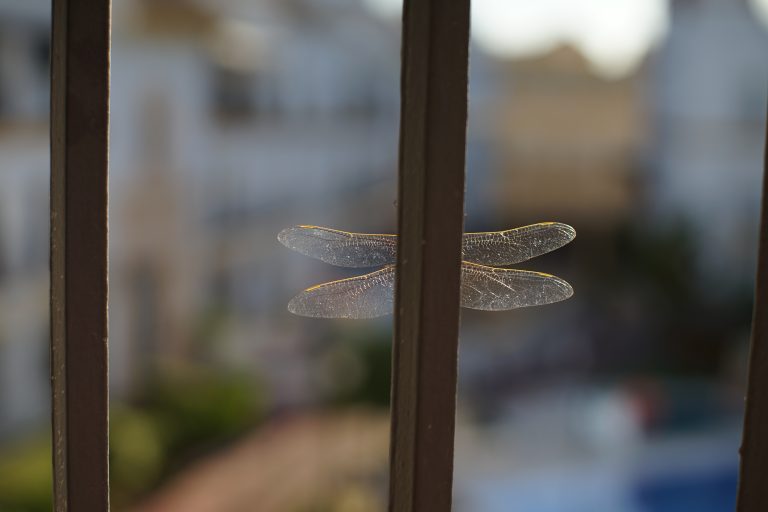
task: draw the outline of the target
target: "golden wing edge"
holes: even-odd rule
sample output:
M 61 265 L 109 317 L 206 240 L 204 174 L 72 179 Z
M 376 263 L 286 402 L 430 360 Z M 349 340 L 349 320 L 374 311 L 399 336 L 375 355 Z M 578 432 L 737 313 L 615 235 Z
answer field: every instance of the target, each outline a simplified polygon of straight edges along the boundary
M 576 229 L 567 224 L 555 221 L 545 221 L 503 230 L 482 232 L 473 232 L 465 233 L 465 235 L 494 235 L 540 227 L 546 227 L 550 228 L 553 227 L 567 234 L 568 241 L 564 245 L 574 240 L 576 236 Z
M 538 227 L 555 227 L 567 234 L 567 241 L 564 245 L 574 240 L 576 236 L 576 230 L 571 226 L 564 223 L 553 221 L 546 221 L 508 229 L 495 231 L 465 233 L 464 235 L 490 235 L 499 234 Z M 398 239 L 398 234 L 372 233 L 368 233 L 350 232 L 322 226 L 312 225 L 300 225 L 302 224 L 283 229 L 279 232 L 277 238 L 283 244 L 284 235 L 296 228 L 305 229 L 319 229 L 347 236 L 358 237 L 387 237 L 393 239 Z
M 479 264 L 500 267 L 518 264 L 554 251 L 566 246 L 576 238 L 576 231 L 572 226 L 558 222 L 542 222 L 500 231 L 479 232 L 465 233 L 462 244 L 463 260 Z M 501 244 L 501 247 L 484 252 L 484 247 L 488 244 Z
M 337 311 L 332 311 L 321 309 L 311 309 L 306 306 L 317 305 L 317 297 L 312 297 L 316 292 L 325 288 L 336 288 L 347 283 L 364 282 L 391 273 L 394 281 L 394 265 L 388 265 L 381 269 L 367 274 L 321 283 L 310 287 L 300 292 L 290 300 L 287 307 L 288 311 L 295 315 L 313 318 L 342 319 L 368 319 L 386 316 L 393 313 L 393 304 L 389 302 L 389 307 L 385 307 L 374 311 L 369 310 L 362 312 L 358 310 L 357 314 L 350 313 L 342 314 Z M 307 298 L 311 300 L 307 304 Z
M 287 228 L 281 231 L 281 232 L 289 230 L 294 228 L 309 229 L 320 229 L 339 234 L 352 236 L 355 237 L 389 237 L 397 239 L 398 235 L 394 234 L 366 233 L 350 232 L 346 231 L 322 226 L 312 225 L 297 225 Z
M 297 225 L 281 230 L 277 236 L 277 240 L 284 246 L 305 256 L 336 266 L 346 268 L 369 268 L 396 263 L 395 259 L 397 235 L 353 233 L 320 226 L 306 225 Z M 324 232 L 339 237 L 335 239 L 324 239 L 317 231 Z M 371 251 L 367 258 L 365 251 Z

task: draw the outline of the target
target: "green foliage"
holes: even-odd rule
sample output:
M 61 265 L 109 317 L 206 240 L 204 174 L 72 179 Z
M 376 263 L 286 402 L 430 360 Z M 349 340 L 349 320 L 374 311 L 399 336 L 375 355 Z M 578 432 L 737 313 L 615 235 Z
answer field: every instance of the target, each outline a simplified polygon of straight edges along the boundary
M 191 355 L 194 360 L 198 361 L 202 364 L 208 363 L 217 359 L 217 349 L 222 339 L 225 339 L 233 321 L 233 312 L 224 305 L 218 304 L 212 304 L 202 310 L 197 317 L 197 321 L 193 330 L 194 334 L 191 341 Z
M 50 512 L 52 508 L 52 491 L 51 444 L 47 435 L 39 435 L 19 444 L 11 450 L 7 452 L 0 453 L 0 512 Z
M 264 408 L 263 394 L 258 385 L 245 375 L 207 369 L 186 369 L 162 372 L 162 377 L 150 380 L 141 393 L 136 406 L 113 405 L 110 421 L 110 476 L 112 501 L 119 509 L 150 490 L 192 456 L 228 440 L 250 428 L 263 416 Z M 51 445 L 46 431 L 0 454 L 0 512 L 50 512 L 52 505 Z
M 594 308 L 587 320 L 595 348 L 595 371 L 607 376 L 629 373 L 662 376 L 672 378 L 713 376 L 721 370 L 721 362 L 733 343 L 749 326 L 751 291 L 710 271 L 696 249 L 696 230 L 683 218 L 660 225 L 641 219 L 627 223 L 609 235 L 583 230 L 579 236 L 579 251 L 586 274 L 577 284 L 577 300 Z
M 358 374 L 355 379 L 346 379 L 349 369 L 340 364 L 332 369 L 341 385 L 336 386 L 330 398 L 331 402 L 338 405 L 362 404 L 385 408 L 389 406 L 390 392 L 390 382 L 392 351 L 391 334 L 389 330 L 382 329 L 378 330 L 362 330 L 350 332 L 343 335 L 333 350 L 337 356 L 337 360 L 351 359 L 355 361 Z M 338 357 L 341 353 L 345 357 Z
M 158 423 L 153 417 L 141 411 L 123 406 L 113 407 L 110 419 L 110 464 L 111 498 L 112 503 L 119 506 L 126 502 L 132 497 L 145 491 L 155 483 L 163 469 L 167 455 Z
M 161 439 L 166 451 L 182 459 L 187 456 L 207 449 L 232 438 L 258 422 L 264 414 L 264 396 L 259 387 L 246 375 L 199 368 L 186 368 L 182 370 L 165 371 L 148 386 L 137 403 L 158 423 Z M 175 466 L 174 461 L 170 461 L 170 466 Z
M 312 502 L 305 504 L 294 510 L 296 512 L 375 512 L 384 510 L 379 493 L 368 485 L 352 482 L 348 482 L 342 486 L 331 490 L 325 496 L 315 497 Z
M 632 277 L 639 282 L 632 283 L 635 286 L 639 285 L 649 286 L 658 298 L 668 304 L 675 305 L 686 303 L 696 298 L 694 293 L 696 278 L 695 273 L 697 258 L 691 230 L 683 221 L 669 226 L 664 230 L 648 231 L 636 226 L 627 226 L 617 236 L 618 259 L 623 263 L 623 275 Z

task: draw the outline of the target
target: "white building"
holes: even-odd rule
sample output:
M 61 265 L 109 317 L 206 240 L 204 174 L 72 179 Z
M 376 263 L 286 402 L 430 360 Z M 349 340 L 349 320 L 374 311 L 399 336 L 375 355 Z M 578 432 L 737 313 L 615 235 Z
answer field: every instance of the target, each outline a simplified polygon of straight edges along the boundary
M 285 400 L 301 400 L 308 388 L 295 377 L 304 360 L 301 340 L 310 337 L 286 318 L 285 305 L 291 294 L 332 274 L 333 269 L 324 269 L 291 254 L 276 242 L 277 231 L 289 225 L 308 222 L 358 230 L 393 229 L 398 123 L 399 37 L 395 29 L 380 23 L 355 2 L 320 4 L 316 2 L 226 2 L 211 4 L 180 2 L 139 2 L 121 12 L 122 23 L 115 29 L 112 84 L 112 323 L 111 340 L 113 390 L 125 389 L 141 378 L 146 364 L 189 357 L 201 317 L 213 308 L 226 307 L 235 318 L 215 357 L 270 374 L 275 379 L 273 389 L 285 393 Z
M 110 346 L 112 397 L 118 399 L 140 382 L 144 371 L 160 360 L 188 357 L 204 311 L 224 303 L 236 320 L 215 356 L 229 363 L 270 370 L 275 378 L 293 379 L 308 326 L 286 322 L 285 304 L 292 293 L 332 273 L 296 257 L 276 243 L 276 232 L 290 224 L 314 222 L 361 230 L 394 228 L 399 86 L 399 34 L 372 16 L 357 2 L 273 1 L 257 2 L 133 1 L 115 3 L 113 32 L 111 130 Z M 48 271 L 48 2 L 7 2 L 0 2 L 0 307 L 0 435 L 47 417 L 49 388 L 47 275 Z M 300 400 L 306 388 L 296 382 L 275 382 L 275 388 L 285 390 L 285 400 Z
M 681 217 L 692 224 L 696 231 L 698 248 L 704 259 L 702 270 L 710 274 L 717 269 L 721 277 L 714 280 L 752 279 L 754 269 L 762 174 L 768 75 L 768 34 L 753 13 L 751 5 L 745 0 L 723 2 L 719 0 L 674 0 L 669 35 L 652 60 L 652 103 L 655 107 L 652 162 L 656 172 L 652 179 L 654 204 L 649 205 L 654 213 L 665 219 Z
M 0 2 L 0 434 L 48 416 L 49 392 L 48 345 L 48 217 L 49 154 L 47 117 L 48 109 L 48 27 L 46 2 L 7 2 Z

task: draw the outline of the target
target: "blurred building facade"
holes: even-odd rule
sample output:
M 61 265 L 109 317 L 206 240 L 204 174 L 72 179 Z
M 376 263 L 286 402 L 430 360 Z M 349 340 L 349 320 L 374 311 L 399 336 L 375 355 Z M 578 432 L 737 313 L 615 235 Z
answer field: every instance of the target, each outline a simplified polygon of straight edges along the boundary
M 239 318 L 221 357 L 235 361 L 290 359 L 296 355 L 286 340 L 302 338 L 275 315 L 285 302 L 284 290 L 334 276 L 331 270 L 299 264 L 280 265 L 281 254 L 270 249 L 275 233 L 287 224 L 309 222 L 361 230 L 392 230 L 398 101 L 399 37 L 396 27 L 379 20 L 354 1 L 216 2 L 166 0 L 125 2 L 116 5 L 112 121 L 112 311 L 113 388 L 118 395 L 146 371 L 150 360 L 189 357 L 199 318 L 222 303 L 234 306 Z M 635 215 L 683 216 L 698 226 L 716 224 L 719 229 L 701 229 L 700 249 L 730 247 L 732 251 L 710 251 L 712 262 L 728 264 L 744 276 L 751 274 L 754 242 L 762 131 L 762 59 L 768 38 L 744 1 L 728 3 L 679 0 L 673 2 L 671 35 L 642 68 L 620 81 L 597 78 L 577 51 L 565 46 L 543 56 L 507 62 L 492 60 L 474 48 L 469 146 L 468 226 L 499 228 L 497 218 L 526 222 L 548 218 L 553 210 L 585 228 L 609 227 Z M 3 4 L 0 43 L 0 107 L 6 200 L 2 202 L 0 274 L 19 282 L 3 288 L 11 304 L 32 308 L 11 317 L 29 319 L 23 343 L 16 333 L 2 336 L 7 368 L 19 368 L 18 361 L 45 360 L 45 254 L 45 210 L 36 206 L 47 203 L 47 10 L 39 2 Z M 46 404 L 44 375 L 6 370 L 2 389 L 26 389 L 37 397 L 19 402 Z M 266 339 L 282 339 L 282 345 L 252 343 L 256 332 Z M 38 415 L 45 407 L 33 407 L 18 418 Z M 482 182 L 499 184 L 491 189 L 478 189 Z M 327 197 L 345 198 L 329 205 Z
M 113 399 L 119 403 L 157 370 L 190 362 L 246 369 L 265 378 L 274 408 L 312 402 L 322 390 L 311 368 L 323 354 L 318 345 L 337 325 L 288 316 L 284 305 L 295 290 L 348 274 L 284 250 L 275 240 L 280 228 L 308 222 L 356 231 L 389 232 L 395 228 L 396 172 L 400 42 L 398 27 L 375 17 L 355 0 L 134 0 L 115 3 L 111 140 L 111 379 Z M 567 45 L 535 58 L 498 60 L 473 47 L 468 155 L 467 230 L 502 229 L 511 224 L 562 219 L 578 227 L 583 258 L 601 262 L 619 225 L 681 218 L 699 229 L 695 249 L 705 255 L 701 270 L 723 264 L 730 280 L 752 275 L 763 137 L 766 34 L 743 1 L 674 0 L 670 34 L 639 69 L 622 79 L 608 80 L 594 75 L 584 58 Z M 0 2 L 0 440 L 48 417 L 47 318 L 47 206 L 48 202 L 47 63 L 48 2 Z M 528 409 L 513 406 L 511 395 L 554 374 L 566 387 L 595 368 L 598 356 L 612 362 L 665 340 L 638 305 L 650 286 L 645 281 L 629 294 L 611 282 L 610 305 L 591 301 L 588 279 L 573 272 L 580 299 L 523 317 L 463 315 L 461 391 L 473 401 L 471 412 L 482 417 L 482 400 L 486 398 L 505 429 L 525 437 L 545 423 L 561 428 L 565 416 L 574 424 L 576 442 L 603 454 L 611 446 L 643 443 L 639 425 L 625 423 L 637 398 L 625 389 L 604 410 L 589 396 L 547 395 Z M 469 482 L 464 492 L 491 496 L 485 486 L 488 467 L 496 471 L 500 451 L 478 437 L 479 451 L 492 454 L 459 467 Z M 618 421 L 626 437 L 605 442 L 606 424 L 585 424 L 578 410 Z M 558 273 L 570 260 L 562 257 L 556 252 L 545 270 Z M 588 233 L 598 233 L 599 251 L 590 252 Z M 557 433 L 548 431 L 540 443 L 547 446 Z
M 652 58 L 650 102 L 653 108 L 651 151 L 649 157 L 653 170 L 650 181 L 653 201 L 645 208 L 653 215 L 667 220 L 676 218 L 692 224 L 696 235 L 696 248 L 703 255 L 701 271 L 709 282 L 722 285 L 727 280 L 743 283 L 751 280 L 755 266 L 763 153 L 766 100 L 768 33 L 755 15 L 752 3 L 745 0 L 722 2 L 714 0 L 674 0 L 671 4 L 671 24 L 668 36 Z
M 128 388 L 153 361 L 183 361 L 197 356 L 209 340 L 197 339 L 203 322 L 223 309 L 230 320 L 225 343 L 207 357 L 267 373 L 279 402 L 306 399 L 306 384 L 298 381 L 305 351 L 301 349 L 302 337 L 283 321 L 286 284 L 300 290 L 313 281 L 305 266 L 287 268 L 276 242 L 276 232 L 292 223 L 321 223 L 354 229 L 369 229 L 387 225 L 391 211 L 367 207 L 389 190 L 396 146 L 398 40 L 396 31 L 372 17 L 356 1 L 321 7 L 312 2 L 230 2 L 207 6 L 201 2 L 139 2 L 121 15 L 125 25 L 117 28 L 113 70 L 113 166 L 113 309 L 131 312 L 113 320 L 113 357 L 120 360 L 119 373 L 112 373 L 115 389 Z M 333 195 L 348 200 L 318 215 L 312 205 Z M 349 219 L 357 219 L 359 226 L 348 226 Z
M 585 57 L 571 46 L 562 46 L 542 56 L 512 60 L 501 65 L 501 81 L 505 88 L 500 95 L 505 101 L 490 119 L 496 126 L 494 133 L 497 147 L 501 148 L 499 186 L 493 196 L 502 217 L 533 221 L 548 218 L 555 212 L 577 225 L 604 229 L 614 227 L 632 213 L 642 178 L 638 164 L 647 137 L 646 116 L 648 104 L 642 92 L 646 76 L 644 67 L 621 79 L 609 80 L 597 76 Z
M 48 25 L 45 11 L 36 6 L 17 2 L 0 4 L 0 153 L 2 160 L 0 167 L 0 435 L 31 422 L 48 416 L 49 382 L 47 337 L 48 299 L 48 236 L 48 127 L 47 123 L 48 95 Z
M 352 229 L 391 229 L 397 130 L 399 50 L 398 29 L 377 20 L 356 1 L 319 5 L 315 2 L 201 2 L 168 0 L 116 3 L 112 79 L 111 146 L 110 346 L 112 395 L 118 400 L 144 379 L 156 361 L 182 361 L 195 356 L 195 331 L 209 312 L 226 305 L 238 317 L 228 345 L 217 350 L 217 357 L 232 364 L 265 366 L 289 402 L 302 384 L 282 381 L 298 372 L 280 365 L 301 366 L 300 335 L 273 318 L 275 310 L 284 313 L 286 282 L 297 290 L 320 278 L 282 266 L 275 235 L 288 224 L 312 221 Z M 0 431 L 17 429 L 47 416 L 47 207 L 48 11 L 35 2 L 0 9 L 0 145 L 4 161 L 0 171 L 0 267 L 2 315 L 0 343 Z M 312 204 L 334 194 L 349 199 L 319 218 Z M 384 201 L 386 208 L 369 208 L 371 201 Z

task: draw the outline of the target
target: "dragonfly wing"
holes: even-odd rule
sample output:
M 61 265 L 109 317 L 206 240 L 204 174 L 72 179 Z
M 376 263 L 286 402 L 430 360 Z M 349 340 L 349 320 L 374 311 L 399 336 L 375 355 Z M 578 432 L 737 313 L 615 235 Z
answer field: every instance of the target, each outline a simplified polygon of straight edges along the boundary
M 500 266 L 518 263 L 552 251 L 565 245 L 574 239 L 576 234 L 573 228 L 565 224 L 550 222 L 545 222 L 499 232 L 466 233 L 463 238 L 462 256 L 463 260 L 484 265 Z
M 356 268 L 370 267 L 390 264 L 394 264 L 396 257 L 397 235 L 351 233 L 317 226 L 305 226 L 301 225 L 285 229 L 278 234 L 278 240 L 287 247 L 308 256 L 336 266 Z
M 466 308 L 492 311 L 507 310 L 522 307 L 547 304 L 567 299 L 573 294 L 573 288 L 565 281 L 552 275 L 536 272 L 512 269 L 504 269 L 484 266 L 466 262 L 462 262 L 461 305 Z
M 288 305 L 289 311 L 295 314 L 308 317 L 361 319 L 378 317 L 392 313 L 394 300 L 395 272 L 394 266 L 388 266 L 375 272 L 360 276 L 331 282 L 318 285 L 305 290 L 293 298 Z

